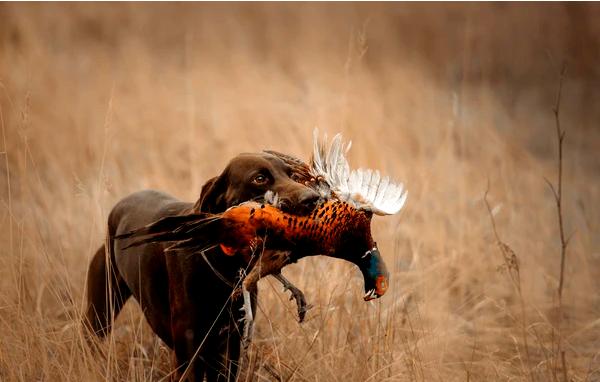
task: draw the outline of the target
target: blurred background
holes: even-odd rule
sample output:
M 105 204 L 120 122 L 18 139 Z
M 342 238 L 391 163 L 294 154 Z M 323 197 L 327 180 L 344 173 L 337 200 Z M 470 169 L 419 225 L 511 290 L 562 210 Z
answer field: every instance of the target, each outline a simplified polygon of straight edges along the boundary
M 351 166 L 376 168 L 405 184 L 410 193 L 406 207 L 399 215 L 374 219 L 373 233 L 392 272 L 391 290 L 373 304 L 362 302 L 362 278 L 355 268 L 336 259 L 308 258 L 286 268 L 283 273 L 304 291 L 313 308 L 302 326 L 296 322 L 294 305 L 269 277 L 260 282 L 258 326 L 253 347 L 244 362 L 243 380 L 531 380 L 600 380 L 600 284 L 600 6 L 595 4 L 435 3 L 366 3 L 45 4 L 0 3 L 0 380 L 158 380 L 169 377 L 169 350 L 153 336 L 135 302 L 129 302 L 109 340 L 98 344 L 99 353 L 86 346 L 79 323 L 88 261 L 103 241 L 107 214 L 116 200 L 143 188 L 158 188 L 190 202 L 196 199 L 204 182 L 219 173 L 236 153 L 274 149 L 309 160 L 314 127 L 331 135 L 339 131 L 352 141 Z M 564 143 L 563 215 L 568 243 L 562 309 L 557 298 L 561 245 L 554 197 L 544 178 L 557 184 L 557 144 L 554 112 L 563 64 L 567 63 L 558 115 L 566 136 Z M 503 246 L 498 246 L 483 197 L 489 187 L 487 198 Z

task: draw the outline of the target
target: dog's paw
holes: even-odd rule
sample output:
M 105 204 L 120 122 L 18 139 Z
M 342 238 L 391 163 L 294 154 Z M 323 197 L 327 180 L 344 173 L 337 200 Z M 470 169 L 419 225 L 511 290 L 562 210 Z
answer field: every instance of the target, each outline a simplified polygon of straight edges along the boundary
M 240 321 L 242 321 L 244 325 L 243 335 L 242 340 L 242 345 L 244 349 L 247 349 L 251 340 L 253 332 L 254 324 L 253 314 L 251 304 L 251 297 L 249 291 L 242 287 L 242 293 L 244 300 L 243 306 L 239 309 L 244 312 L 244 315 Z
M 244 325 L 244 330 L 243 334 L 242 341 L 241 341 L 243 349 L 248 349 L 249 346 L 253 335 L 254 323 L 253 321 L 246 321 Z

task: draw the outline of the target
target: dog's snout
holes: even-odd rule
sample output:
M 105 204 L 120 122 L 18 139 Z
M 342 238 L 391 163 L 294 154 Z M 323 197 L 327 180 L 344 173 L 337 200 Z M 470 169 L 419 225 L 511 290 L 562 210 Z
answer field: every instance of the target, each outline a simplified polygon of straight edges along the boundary
M 310 190 L 305 192 L 299 197 L 299 204 L 310 209 L 314 208 L 319 200 L 319 194 L 314 191 Z
M 280 197 L 278 206 L 283 212 L 288 212 L 300 215 L 308 214 L 312 212 L 316 206 L 320 198 L 318 192 L 311 190 L 302 190 L 302 192 L 299 192 L 294 195 L 293 194 L 288 197 Z

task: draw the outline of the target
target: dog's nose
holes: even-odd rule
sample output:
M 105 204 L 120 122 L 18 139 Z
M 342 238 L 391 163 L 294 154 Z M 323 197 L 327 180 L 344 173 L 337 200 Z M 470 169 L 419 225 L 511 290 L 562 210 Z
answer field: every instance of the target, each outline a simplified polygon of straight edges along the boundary
M 316 205 L 320 198 L 318 193 L 314 191 L 310 190 L 305 192 L 300 196 L 298 201 L 300 205 L 307 208 L 312 210 Z

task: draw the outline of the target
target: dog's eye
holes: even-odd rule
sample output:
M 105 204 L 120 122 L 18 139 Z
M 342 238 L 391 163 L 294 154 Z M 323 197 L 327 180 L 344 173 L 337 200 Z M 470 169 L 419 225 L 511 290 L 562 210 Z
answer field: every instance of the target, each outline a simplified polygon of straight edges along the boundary
M 267 183 L 268 182 L 268 178 L 264 175 L 262 174 L 258 174 L 253 178 L 252 182 L 257 185 L 263 185 Z

